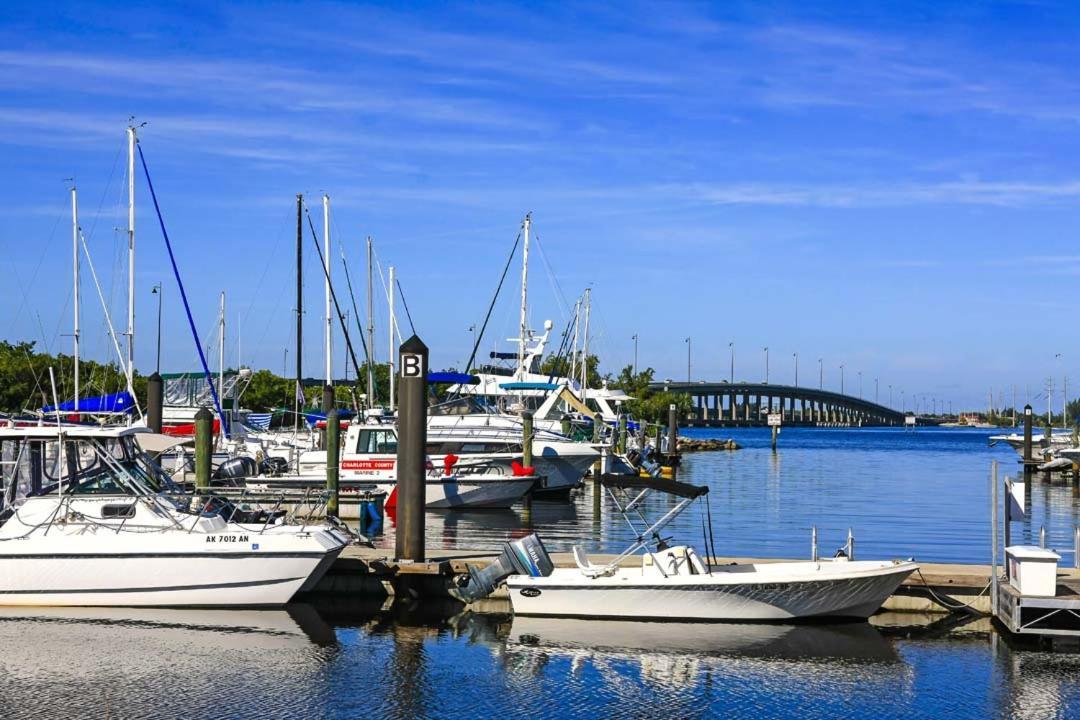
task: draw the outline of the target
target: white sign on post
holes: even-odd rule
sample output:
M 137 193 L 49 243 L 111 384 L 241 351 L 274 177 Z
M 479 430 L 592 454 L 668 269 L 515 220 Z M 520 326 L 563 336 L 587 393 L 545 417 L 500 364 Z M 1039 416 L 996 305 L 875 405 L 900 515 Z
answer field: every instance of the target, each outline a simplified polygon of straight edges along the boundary
M 403 378 L 412 378 L 421 377 L 423 372 L 422 361 L 422 355 L 418 354 L 401 354 L 401 371 L 400 376 Z
M 767 426 L 772 427 L 778 427 L 782 425 L 782 413 L 767 413 Z
M 913 415 L 905 415 L 905 426 L 916 426 L 916 417 Z

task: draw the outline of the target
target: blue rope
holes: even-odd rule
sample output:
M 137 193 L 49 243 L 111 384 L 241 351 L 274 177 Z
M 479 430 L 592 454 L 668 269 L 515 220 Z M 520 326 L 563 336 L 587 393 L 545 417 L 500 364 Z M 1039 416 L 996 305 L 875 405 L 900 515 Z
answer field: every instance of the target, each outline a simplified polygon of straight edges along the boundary
M 185 311 L 199 354 L 205 377 L 211 391 L 215 406 L 222 424 L 222 428 L 226 438 L 230 437 L 228 422 L 222 410 L 216 388 L 215 388 L 202 345 L 192 315 L 184 286 L 179 273 L 172 246 L 167 233 L 156 195 L 141 146 L 137 144 L 139 155 L 165 242 L 170 259 L 175 278 L 179 288 Z

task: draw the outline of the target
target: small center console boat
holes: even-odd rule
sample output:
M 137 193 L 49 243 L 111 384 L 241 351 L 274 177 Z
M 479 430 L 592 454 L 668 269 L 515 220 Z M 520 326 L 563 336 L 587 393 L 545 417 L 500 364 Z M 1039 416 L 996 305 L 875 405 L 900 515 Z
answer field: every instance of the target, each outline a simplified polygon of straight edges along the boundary
M 505 579 L 515 614 L 533 616 L 619 618 L 642 620 L 727 621 L 784 621 L 813 618 L 868 618 L 918 566 L 910 561 L 856 561 L 843 557 L 816 561 L 713 565 L 688 545 L 669 545 L 658 532 L 697 499 L 705 495 L 709 489 L 672 481 L 606 475 L 602 482 L 625 519 L 638 534 L 634 542 L 622 553 L 606 564 L 593 564 L 579 547 L 574 548 L 575 567 L 556 568 L 538 538 L 533 535 L 508 545 L 501 560 L 482 571 L 471 570 L 462 594 L 467 599 L 480 596 L 500 579 Z M 634 521 L 642 521 L 641 503 L 650 492 L 664 492 L 679 499 L 659 520 L 639 530 Z M 627 566 L 626 561 L 643 549 L 640 563 Z

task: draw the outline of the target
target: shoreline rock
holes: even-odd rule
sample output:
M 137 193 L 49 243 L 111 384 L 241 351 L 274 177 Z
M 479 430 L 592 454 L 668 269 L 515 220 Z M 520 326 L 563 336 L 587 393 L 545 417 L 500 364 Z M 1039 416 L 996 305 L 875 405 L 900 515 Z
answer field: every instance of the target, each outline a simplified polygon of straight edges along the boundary
M 700 439 L 680 437 L 678 440 L 678 453 L 691 452 L 720 451 L 726 450 L 730 451 L 742 449 L 733 439 Z

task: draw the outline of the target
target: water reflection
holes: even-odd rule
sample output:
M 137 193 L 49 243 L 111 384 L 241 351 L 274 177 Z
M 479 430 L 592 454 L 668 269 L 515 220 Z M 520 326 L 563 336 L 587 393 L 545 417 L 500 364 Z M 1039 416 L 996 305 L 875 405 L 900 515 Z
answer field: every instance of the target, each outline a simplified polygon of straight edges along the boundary
M 765 717 L 1071 717 L 1080 712 L 1080 657 L 1019 648 L 1000 641 L 985 621 L 958 626 L 934 616 L 920 627 L 912 616 L 877 617 L 874 625 L 717 625 L 511 618 L 509 614 L 464 612 L 457 603 L 387 604 L 340 597 L 329 603 L 270 611 L 119 609 L 7 609 L 0 613 L 0 717 L 16 720 L 45 715 L 76 718 L 446 717 L 637 717 L 661 712 L 670 717 L 710 717 L 735 714 Z

